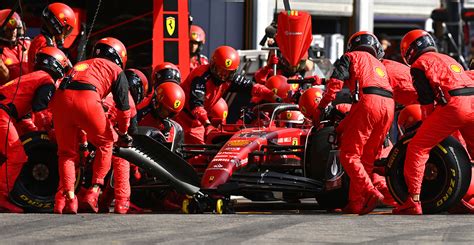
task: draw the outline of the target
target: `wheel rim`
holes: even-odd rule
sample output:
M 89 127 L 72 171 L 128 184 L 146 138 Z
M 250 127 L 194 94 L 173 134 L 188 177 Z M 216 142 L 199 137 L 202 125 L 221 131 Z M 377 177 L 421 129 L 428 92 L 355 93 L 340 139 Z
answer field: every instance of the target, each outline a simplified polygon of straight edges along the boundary
M 444 190 L 448 185 L 448 177 L 446 165 L 443 159 L 438 153 L 434 153 L 436 154 L 432 154 L 426 164 L 422 185 L 421 198 L 422 202 L 432 202 L 441 198 L 440 195 L 442 195 L 446 192 Z

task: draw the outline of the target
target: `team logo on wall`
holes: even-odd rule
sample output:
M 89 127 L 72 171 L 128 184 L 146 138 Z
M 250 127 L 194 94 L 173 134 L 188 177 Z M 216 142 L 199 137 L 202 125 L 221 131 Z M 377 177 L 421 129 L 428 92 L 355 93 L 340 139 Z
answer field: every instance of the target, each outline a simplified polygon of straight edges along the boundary
M 172 36 L 174 33 L 176 25 L 176 22 L 174 17 L 167 17 L 166 20 L 166 28 L 169 35 Z

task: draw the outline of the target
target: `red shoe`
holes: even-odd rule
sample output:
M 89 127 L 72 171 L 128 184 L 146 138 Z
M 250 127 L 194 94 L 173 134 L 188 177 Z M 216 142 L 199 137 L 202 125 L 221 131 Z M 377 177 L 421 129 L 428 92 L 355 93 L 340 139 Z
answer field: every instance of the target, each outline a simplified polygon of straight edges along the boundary
M 91 186 L 87 191 L 84 196 L 80 197 L 79 206 L 79 210 L 80 212 L 91 213 L 97 213 L 98 211 L 98 201 L 100 190 L 99 188 L 96 193 Z
M 66 197 L 62 191 L 58 191 L 55 196 L 55 202 L 53 210 L 54 213 L 58 214 L 62 214 L 64 207 L 65 209 L 66 201 Z
M 365 202 L 363 209 L 359 213 L 359 215 L 363 215 L 367 214 L 371 212 L 383 201 L 384 197 L 377 189 L 373 188 L 366 193 Z
M 66 198 L 65 206 L 62 211 L 63 214 L 77 214 L 78 210 L 78 201 L 77 196 L 73 196 L 75 197 L 72 199 L 68 199 Z
M 119 198 L 115 200 L 115 202 L 114 213 L 121 214 L 127 214 L 130 207 L 130 203 L 129 199 L 127 199 Z
M 128 214 L 140 214 L 144 213 L 144 210 L 141 208 L 137 206 L 131 202 L 130 203 L 130 207 L 128 211 Z
M 7 196 L 1 196 L 0 199 L 0 212 L 11 213 L 22 213 L 24 212 L 23 209 L 12 203 L 10 201 Z
M 349 201 L 349 202 L 342 210 L 343 213 L 350 214 L 358 214 L 362 211 L 363 207 L 363 204 L 361 200 L 357 200 L 359 201 Z
M 392 210 L 392 214 L 403 215 L 421 215 L 422 213 L 422 209 L 421 202 L 419 201 L 415 202 L 411 197 L 408 197 L 406 201 L 401 206 L 397 207 Z

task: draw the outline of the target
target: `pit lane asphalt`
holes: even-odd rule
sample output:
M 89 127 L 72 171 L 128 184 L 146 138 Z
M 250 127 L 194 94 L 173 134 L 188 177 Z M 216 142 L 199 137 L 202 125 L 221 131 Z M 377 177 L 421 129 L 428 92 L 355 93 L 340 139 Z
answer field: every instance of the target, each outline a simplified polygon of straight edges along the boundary
M 316 211 L 278 211 L 255 213 L 244 213 L 220 215 L 212 214 L 187 215 L 183 214 L 152 214 L 130 215 L 100 214 L 58 215 L 48 214 L 0 214 L 0 244 L 19 243 L 28 243 L 49 244 L 53 243 L 72 244 L 148 243 L 186 244 L 271 244 L 312 243 L 397 243 L 401 244 L 414 243 L 435 243 L 458 242 L 471 244 L 474 239 L 474 215 L 443 215 L 403 216 L 385 215 L 390 209 L 383 209 L 365 216 L 334 214 Z

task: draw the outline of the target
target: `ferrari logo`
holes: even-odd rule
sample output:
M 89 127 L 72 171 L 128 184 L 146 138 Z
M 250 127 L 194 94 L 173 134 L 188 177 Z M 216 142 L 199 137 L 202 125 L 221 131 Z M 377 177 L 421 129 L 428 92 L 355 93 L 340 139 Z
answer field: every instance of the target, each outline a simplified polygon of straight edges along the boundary
M 380 67 L 376 67 L 375 70 L 376 74 L 381 77 L 383 77 L 381 78 L 385 77 L 385 73 Z
M 215 177 L 214 176 L 210 176 L 208 180 L 209 182 L 210 183 L 214 181 Z
M 180 100 L 176 100 L 174 103 L 174 109 L 176 109 L 181 105 L 181 101 Z
M 462 69 L 457 65 L 453 64 L 454 65 L 450 65 L 450 69 L 456 73 L 460 73 Z
M 277 94 L 278 90 L 277 88 L 273 88 L 272 91 L 274 94 Z
M 223 119 L 225 120 L 226 119 L 228 115 L 228 111 L 224 111 L 223 114 Z
M 292 113 L 291 112 L 287 112 L 286 115 L 287 119 L 291 119 L 292 115 Z
M 291 86 L 293 90 L 297 90 L 299 88 L 299 84 L 291 84 Z
M 225 67 L 228 68 L 232 65 L 232 60 L 230 59 L 226 59 L 225 62 Z
M 15 19 L 11 18 L 12 19 L 9 19 L 8 23 L 10 24 L 8 25 L 14 26 L 18 25 L 17 24 Z
M 176 22 L 175 23 L 175 18 L 173 17 L 167 17 L 166 20 L 166 28 L 169 35 L 172 36 L 174 34 Z
M 298 145 L 298 139 L 297 138 L 293 138 L 292 141 L 292 145 L 294 146 Z
M 198 34 L 196 32 L 192 32 L 194 33 L 191 33 L 191 36 L 193 40 L 196 40 L 198 38 Z

